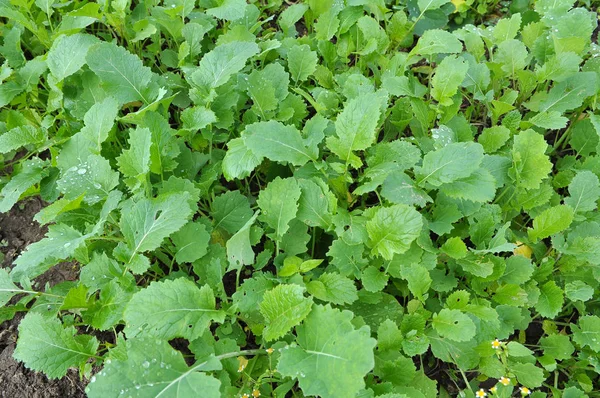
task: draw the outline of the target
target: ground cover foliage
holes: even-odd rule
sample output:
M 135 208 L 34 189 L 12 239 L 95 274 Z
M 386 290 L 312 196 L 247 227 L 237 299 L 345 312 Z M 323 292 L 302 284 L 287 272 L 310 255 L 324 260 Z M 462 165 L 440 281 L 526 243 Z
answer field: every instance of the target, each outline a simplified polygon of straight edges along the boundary
M 9 269 L 0 269 L 0 320 L 25 311 L 14 356 L 29 368 L 59 379 L 73 366 L 88 383 L 88 397 L 209 397 L 291 396 L 404 398 L 462 396 L 597 397 L 600 383 L 600 216 L 596 210 L 600 195 L 600 49 L 597 44 L 597 2 L 547 0 L 510 2 L 347 0 L 268 1 L 212 0 L 1 1 L 0 146 L 2 161 L 0 211 L 6 212 L 30 196 L 40 196 L 47 204 L 34 219 L 49 228 L 46 237 L 25 249 Z M 79 280 L 38 288 L 31 282 L 64 260 L 80 266 Z

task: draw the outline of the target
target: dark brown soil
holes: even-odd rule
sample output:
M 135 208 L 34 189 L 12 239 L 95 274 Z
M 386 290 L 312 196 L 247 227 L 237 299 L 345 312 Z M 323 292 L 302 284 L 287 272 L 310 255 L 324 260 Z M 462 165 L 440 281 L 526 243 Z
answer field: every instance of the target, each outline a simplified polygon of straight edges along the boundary
M 77 370 L 71 370 L 64 378 L 56 380 L 49 380 L 45 375 L 30 370 L 12 357 L 18 336 L 18 324 L 25 314 L 17 314 L 13 319 L 0 324 L 0 398 L 37 398 L 70 397 L 77 398 L 86 396 L 84 390 L 86 383 L 79 380 L 79 376 Z M 1 268 L 11 268 L 14 260 L 28 245 L 41 239 L 46 234 L 46 228 L 33 221 L 33 217 L 44 205 L 40 199 L 35 198 L 16 205 L 10 212 L 0 215 L 0 251 L 4 257 L 0 263 Z M 51 286 L 66 280 L 75 280 L 78 275 L 78 269 L 72 263 L 63 263 L 56 266 L 35 280 L 35 288 L 42 289 L 47 283 Z

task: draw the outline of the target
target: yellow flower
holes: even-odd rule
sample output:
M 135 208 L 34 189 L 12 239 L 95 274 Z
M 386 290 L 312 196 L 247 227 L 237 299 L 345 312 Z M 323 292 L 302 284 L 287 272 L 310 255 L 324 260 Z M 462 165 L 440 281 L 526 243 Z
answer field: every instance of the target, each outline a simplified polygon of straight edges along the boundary
M 260 391 L 256 389 L 255 388 L 252 392 L 252 396 L 255 398 L 257 398 L 261 396 Z
M 492 348 L 496 349 L 500 349 L 502 342 L 501 342 L 497 339 L 496 339 L 491 342 L 491 344 Z
M 250 398 L 249 394 L 245 393 L 240 397 L 243 398 Z
M 510 378 L 506 377 L 501 377 L 499 381 L 505 386 L 508 386 L 510 383 Z
M 514 242 L 517 246 L 513 251 L 514 256 L 515 255 L 520 255 L 529 259 L 531 259 L 533 253 L 531 248 L 523 243 L 519 241 Z
M 487 396 L 487 393 L 483 390 L 485 389 L 479 389 L 475 394 L 476 397 L 478 398 L 482 398 Z
M 270 348 L 266 349 L 266 352 L 270 355 L 274 352 L 273 348 Z
M 498 387 L 494 386 L 490 388 L 490 392 L 492 393 L 496 393 L 497 392 L 497 388 Z
M 524 396 L 530 395 L 533 392 L 530 390 L 526 387 L 520 387 L 521 395 Z

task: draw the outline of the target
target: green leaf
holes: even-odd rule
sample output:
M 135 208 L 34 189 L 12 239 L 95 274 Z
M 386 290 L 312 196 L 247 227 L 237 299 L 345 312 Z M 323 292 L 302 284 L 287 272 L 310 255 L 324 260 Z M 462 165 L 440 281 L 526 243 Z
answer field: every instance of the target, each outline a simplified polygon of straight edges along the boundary
M 214 220 L 214 230 L 220 227 L 228 232 L 233 234 L 243 227 L 246 223 L 253 215 L 248 199 L 238 191 L 229 191 L 216 197 L 212 203 L 212 216 Z
M 450 33 L 439 29 L 430 29 L 425 31 L 411 52 L 411 53 L 423 55 L 430 55 L 442 53 L 448 54 L 453 53 L 461 53 L 464 47 L 457 37 Z M 434 2 L 439 0 L 430 0 Z
M 437 187 L 449 183 L 468 177 L 478 169 L 484 157 L 483 148 L 480 144 L 472 143 L 451 143 L 435 151 L 431 151 L 424 156 L 422 166 L 416 170 L 419 186 L 425 182 Z
M 565 198 L 564 202 L 573 209 L 575 213 L 581 212 L 594 211 L 597 207 L 597 202 L 600 197 L 600 181 L 596 175 L 590 171 L 586 170 L 578 172 L 569 185 L 568 189 L 570 196 Z
M 513 78 L 515 78 L 517 72 L 525 68 L 527 64 L 528 51 L 525 45 L 521 41 L 513 39 L 514 40 L 506 40 L 499 44 L 494 58 L 501 66 L 502 70 Z
M 142 199 L 136 202 L 130 201 L 123 206 L 120 224 L 121 230 L 132 253 L 131 259 L 135 253 L 140 253 L 158 248 L 164 239 L 185 225 L 188 219 L 194 211 L 189 207 L 187 200 L 189 193 L 176 193 L 161 196 L 155 199 Z
M 543 370 L 530 363 L 516 363 L 511 365 L 510 364 L 510 369 L 515 375 L 519 383 L 529 388 L 533 388 L 540 387 L 545 379 Z
M 84 314 L 84 320 L 98 330 L 108 330 L 114 326 L 122 320 L 124 311 L 127 304 L 131 300 L 132 293 L 125 290 L 116 280 L 110 282 L 101 290 L 99 299 L 90 306 L 86 312 L 88 315 Z M 83 292 L 83 300 L 86 300 L 87 288 Z M 64 305 L 60 308 L 64 310 Z M 67 304 L 67 299 L 64 303 Z
M 210 239 L 210 235 L 206 230 L 205 225 L 200 222 L 189 222 L 171 236 L 171 238 L 175 246 L 175 258 L 178 263 L 193 262 L 202 257 L 207 253 Z
M 415 186 L 415 182 L 403 172 L 393 172 L 387 176 L 383 182 L 381 192 L 381 196 L 392 203 L 397 204 L 414 205 L 422 207 L 426 206 L 427 203 L 434 201 L 426 192 Z
M 304 144 L 300 132 L 293 126 L 288 126 L 276 121 L 270 121 L 256 123 L 246 126 L 245 132 L 243 136 L 244 144 L 248 148 L 259 158 L 265 157 L 273 161 L 282 162 L 288 162 L 297 166 L 302 166 L 310 160 L 314 160 L 314 154 L 311 154 Z
M 228 240 L 226 244 L 227 252 L 227 256 L 229 263 L 228 271 L 234 269 L 240 271 L 243 265 L 251 265 L 254 261 L 254 252 L 250 240 L 250 228 L 258 216 L 258 212 L 245 223 L 245 224 L 241 229 Z
M 389 207 L 379 207 L 372 218 L 368 221 L 366 226 L 369 238 L 368 245 L 371 249 L 372 255 L 379 255 L 387 260 L 391 260 L 395 254 L 400 254 L 406 252 L 409 248 L 412 242 L 420 235 L 423 224 L 422 216 L 412 207 L 400 204 Z
M 102 370 L 92 377 L 86 389 L 87 396 L 91 398 L 100 398 L 115 395 L 119 395 L 121 391 L 128 396 L 139 397 L 168 397 L 181 398 L 197 395 L 198 391 L 202 391 L 202 396 L 208 398 L 216 398 L 221 397 L 220 388 L 221 382 L 217 379 L 202 372 L 222 369 L 221 363 L 212 356 L 207 359 L 200 360 L 193 367 L 188 367 L 182 353 L 172 348 L 167 341 L 157 341 L 153 339 L 144 339 L 136 338 L 120 343 L 126 346 L 116 348 L 124 348 L 126 356 L 105 361 Z
M 512 341 L 507 344 L 507 351 L 509 356 L 514 357 L 532 357 L 534 353 L 534 352 L 527 348 L 523 345 L 515 341 Z
M 547 355 L 557 360 L 563 360 L 571 358 L 572 355 L 575 349 L 567 335 L 554 334 L 540 339 L 540 343 L 541 347 L 544 351 L 544 355 Z
M 267 185 L 267 187 L 260 192 L 257 203 L 262 212 L 261 220 L 274 229 L 277 239 L 280 240 L 288 229 L 290 221 L 296 217 L 298 206 L 298 200 L 301 194 L 301 191 L 297 181 L 293 178 L 282 179 L 277 177 Z
M 152 136 L 150 130 L 146 128 L 138 128 L 130 131 L 129 142 L 130 148 L 123 151 L 121 155 L 117 158 L 119 169 L 124 176 L 129 177 L 126 181 L 130 180 L 135 182 L 128 182 L 130 189 L 134 190 L 146 185 L 146 177 L 150 170 L 150 150 L 152 143 Z
M 253 153 L 250 149 L 245 146 L 243 138 L 236 138 L 231 140 L 227 144 L 228 150 L 223 161 L 222 168 L 223 174 L 227 180 L 239 179 L 247 177 L 261 162 L 261 159 Z
M 293 80 L 297 83 L 305 80 L 315 72 L 318 60 L 317 53 L 311 50 L 309 46 L 305 44 L 293 46 L 288 52 L 287 57 L 290 74 Z
M 356 168 L 360 167 L 362 162 L 352 151 L 363 150 L 368 148 L 374 143 L 376 136 L 376 128 L 380 116 L 382 99 L 374 93 L 360 95 L 346 103 L 343 110 L 338 116 L 335 124 L 336 136 L 327 138 L 327 145 L 335 155 L 347 164 L 349 164 Z
M 402 334 L 399 329 L 396 323 L 389 319 L 387 319 L 383 322 L 382 322 L 377 331 L 377 345 L 379 351 L 399 351 L 401 348 L 401 344 L 403 339 Z
M 565 287 L 565 293 L 568 299 L 574 301 L 578 300 L 582 301 L 586 301 L 592 299 L 594 292 L 594 288 L 593 288 L 584 282 L 579 280 L 574 281 L 566 284 Z
M 468 316 L 457 310 L 443 309 L 438 313 L 433 315 L 432 324 L 433 328 L 443 337 L 456 341 L 467 341 L 474 337 L 476 332 L 476 328 L 474 323 Z
M 514 39 L 518 33 L 521 27 L 521 23 L 522 19 L 520 13 L 516 13 L 511 16 L 511 18 L 504 18 L 498 21 L 496 25 L 493 30 L 494 42 L 497 44 L 505 41 Z
M 408 283 L 408 288 L 413 295 L 421 301 L 425 301 L 425 295 L 431 286 L 432 280 L 428 270 L 423 265 L 414 263 L 407 266 L 402 267 L 400 274 Z
M 310 226 L 317 226 L 327 230 L 331 227 L 333 217 L 331 208 L 335 208 L 337 202 L 335 198 L 324 184 L 320 184 L 312 180 L 307 180 L 301 179 L 299 183 L 302 193 L 299 199 L 299 204 L 297 216 L 299 220 Z
M 467 254 L 467 248 L 464 242 L 458 237 L 452 237 L 445 242 L 440 249 L 444 253 L 451 257 L 456 259 L 465 257 Z
M 68 259 L 82 244 L 85 238 L 80 232 L 69 226 L 62 224 L 56 224 L 49 227 L 46 238 L 29 245 L 26 250 L 14 261 L 15 266 L 11 272 L 11 277 L 13 281 L 20 281 L 25 276 L 32 279 L 40 275 L 46 271 L 60 260 Z
M 329 306 L 315 305 L 303 324 L 296 327 L 297 343 L 283 349 L 280 358 L 277 369 L 283 376 L 298 378 L 300 387 L 305 395 L 318 395 L 324 398 L 352 398 L 356 396 L 357 392 L 365 386 L 364 377 L 374 366 L 374 358 L 373 349 L 376 344 L 376 340 L 370 337 L 370 330 L 367 325 L 355 330 L 351 322 L 353 315 L 351 311 L 340 311 Z
M 496 189 L 496 181 L 490 172 L 484 168 L 480 168 L 468 177 L 464 178 L 442 185 L 440 191 L 448 197 L 469 200 L 473 202 L 488 202 L 494 200 Z
M 218 0 L 215 2 L 219 5 L 216 7 L 210 8 L 206 10 L 206 13 L 220 19 L 231 21 L 239 20 L 244 16 L 246 9 L 247 4 L 245 0 Z
M 219 87 L 228 82 L 231 76 L 241 70 L 245 65 L 248 59 L 259 52 L 259 48 L 255 43 L 249 42 L 239 42 L 235 41 L 228 43 L 219 45 L 205 55 L 200 62 L 198 67 L 191 75 L 192 82 L 198 86 L 207 90 L 213 89 Z
M 580 72 L 573 75 L 561 82 L 555 85 L 549 92 L 545 100 L 540 103 L 539 112 L 557 112 L 562 113 L 568 110 L 574 109 L 580 106 L 587 97 L 594 95 L 596 91 L 597 76 L 592 72 Z
M 84 202 L 94 204 L 104 199 L 119 183 L 119 174 L 112 169 L 108 160 L 98 155 L 89 155 L 82 162 L 72 166 L 65 170 L 57 184 L 57 188 L 64 193 L 65 199 L 74 199 L 84 194 Z
M 573 340 L 581 347 L 589 346 L 595 352 L 600 352 L 600 317 L 596 316 L 586 315 L 579 318 L 577 325 L 571 324 L 571 329 L 573 333 Z
M 375 292 L 380 291 L 384 289 L 388 282 L 388 276 L 377 267 L 373 266 L 369 266 L 363 270 L 361 277 L 361 281 L 363 286 L 365 290 L 371 292 Z
M 451 98 L 457 93 L 458 89 L 465 78 L 469 68 L 468 63 L 461 58 L 454 56 L 448 56 L 437 66 L 435 73 L 431 81 L 431 96 L 442 105 L 449 106 L 455 102 Z
M 263 331 L 263 336 L 266 341 L 270 341 L 278 339 L 282 337 L 294 327 L 304 320 L 310 312 L 313 303 L 311 298 L 304 297 L 303 293 L 305 289 L 297 285 L 279 285 L 274 288 L 264 293 L 263 299 L 260 305 L 260 312 L 264 316 L 266 323 L 265 327 Z
M 47 133 L 41 129 L 27 125 L 16 127 L 0 135 L 0 153 L 4 154 L 28 145 L 39 145 L 44 143 L 47 138 Z
M 564 294 L 562 289 L 556 285 L 555 281 L 549 281 L 540 287 L 540 296 L 535 307 L 541 316 L 553 319 L 561 312 L 564 299 Z
M 80 70 L 86 61 L 86 57 L 90 48 L 99 42 L 98 38 L 90 35 L 77 33 L 69 36 L 63 35 L 59 36 L 53 43 L 47 55 L 47 61 L 48 67 L 52 75 L 60 81 Z
M 0 268 L 0 307 L 4 306 L 13 296 L 21 292 L 23 290 L 14 285 L 8 273 L 4 268 Z
M 40 182 L 47 172 L 46 167 L 49 163 L 36 157 L 28 160 L 23 163 L 22 170 L 11 178 L 2 189 L 0 192 L 0 214 L 10 210 L 18 200 L 23 193 L 32 186 Z
M 533 228 L 528 229 L 529 238 L 534 241 L 541 239 L 543 239 L 567 229 L 573 220 L 574 212 L 570 206 L 564 205 L 558 205 L 547 209 L 534 218 L 533 223 Z
M 324 273 L 319 278 L 308 283 L 306 287 L 309 294 L 320 300 L 330 302 L 337 305 L 350 304 L 358 299 L 356 286 L 352 280 L 337 273 Z
M 211 321 L 224 322 L 225 313 L 215 309 L 216 303 L 211 286 L 205 285 L 200 289 L 194 282 L 184 278 L 179 278 L 174 280 L 166 280 L 159 282 L 153 282 L 146 288 L 133 295 L 124 312 L 125 327 L 124 331 L 128 338 L 139 336 L 150 336 L 167 340 L 177 337 L 181 337 L 192 340 L 201 336 L 210 325 Z
M 552 169 L 552 164 L 545 152 L 548 145 L 541 134 L 539 134 L 532 130 L 525 130 L 514 137 L 512 156 L 513 165 L 509 171 L 509 175 L 515 182 L 517 187 L 529 189 L 535 189 L 539 187 L 542 181 Z
M 88 359 L 96 354 L 99 343 L 96 338 L 88 335 L 76 335 L 76 330 L 73 325 L 65 329 L 58 318 L 45 318 L 41 315 L 36 313 L 28 313 L 19 325 L 19 337 L 14 355 L 17 360 L 24 362 L 27 368 L 37 371 L 43 371 L 50 379 L 59 378 L 65 376 L 69 368 L 82 366 Z
M 488 128 L 484 128 L 478 139 L 478 141 L 483 147 L 486 153 L 493 153 L 499 150 L 506 142 L 510 137 L 510 130 L 504 126 L 495 126 Z
M 124 48 L 111 43 L 104 42 L 93 46 L 89 49 L 86 60 L 89 67 L 100 79 L 105 90 L 122 104 L 138 100 L 141 100 L 147 104 L 151 103 L 156 94 L 152 95 L 149 89 L 153 74 L 149 67 L 144 66 L 142 62 L 137 56 L 130 53 Z

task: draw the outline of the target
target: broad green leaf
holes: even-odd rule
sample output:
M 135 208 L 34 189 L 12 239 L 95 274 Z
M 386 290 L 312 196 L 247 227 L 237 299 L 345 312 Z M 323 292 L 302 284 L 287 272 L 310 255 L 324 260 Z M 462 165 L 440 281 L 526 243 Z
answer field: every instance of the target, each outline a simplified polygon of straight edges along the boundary
M 118 281 L 122 286 L 135 285 L 134 277 L 129 273 L 124 273 L 124 267 L 115 260 L 107 256 L 106 253 L 94 253 L 91 261 L 81 268 L 80 275 L 80 281 L 94 291 L 102 288 L 106 286 L 113 280 Z
M 531 389 L 532 388 L 540 387 L 545 379 L 543 370 L 531 363 L 516 363 L 511 365 L 510 364 L 510 369 L 515 375 L 519 383 Z
M 541 316 L 553 319 L 560 313 L 564 300 L 564 294 L 562 289 L 556 285 L 555 281 L 550 281 L 541 286 L 540 291 L 540 296 L 535 307 Z
M 552 169 L 552 164 L 545 152 L 548 145 L 541 134 L 539 134 L 532 130 L 525 130 L 515 136 L 512 151 L 512 158 L 513 164 L 509 171 L 509 175 L 515 182 L 517 187 L 529 189 L 535 189 L 539 187 L 542 181 Z
M 16 127 L 0 135 L 0 153 L 4 154 L 15 150 L 27 145 L 42 144 L 47 140 L 47 133 L 41 129 L 28 125 L 24 125 L 22 126 Z
M 79 163 L 65 170 L 57 184 L 58 189 L 64 193 L 64 197 L 68 199 L 74 199 L 84 194 L 84 202 L 92 204 L 99 202 L 108 196 L 109 192 L 113 190 L 119 183 L 119 174 L 112 169 L 108 160 L 98 155 L 90 155 L 81 163 Z
M 409 248 L 411 244 L 419 235 L 423 226 L 423 220 L 421 215 L 412 207 L 405 205 L 399 204 L 388 207 L 379 207 L 372 218 L 368 221 L 366 226 L 369 238 L 368 245 L 371 249 L 372 255 L 379 255 L 387 260 L 391 260 L 395 254 L 400 254 L 406 252 Z
M 547 209 L 534 218 L 533 223 L 533 228 L 528 230 L 528 232 L 530 239 L 535 241 L 541 239 L 543 239 L 567 229 L 573 220 L 574 212 L 570 206 L 564 205 L 558 205 Z
M 431 151 L 424 156 L 422 168 L 417 168 L 418 184 L 427 183 L 437 187 L 443 184 L 450 183 L 468 177 L 478 169 L 484 157 L 483 148 L 480 144 L 472 143 L 452 143 L 435 151 Z
M 597 207 L 597 202 L 600 197 L 600 181 L 596 175 L 590 171 L 586 170 L 578 172 L 569 185 L 568 189 L 570 196 L 565 198 L 564 202 L 573 209 L 575 213 L 581 212 L 594 211 Z
M 579 280 L 575 280 L 575 281 L 565 284 L 565 294 L 569 300 L 576 301 L 578 300 L 585 301 L 592 299 L 594 295 L 594 288 L 584 282 Z
M 401 344 L 403 339 L 402 334 L 399 329 L 396 323 L 390 319 L 386 319 L 384 322 L 382 322 L 377 332 L 377 345 L 379 351 L 399 351 L 401 348 Z
M 571 358 L 572 355 L 575 349 L 570 340 L 568 336 L 559 334 L 554 334 L 540 339 L 540 343 L 541 347 L 544 351 L 544 355 L 547 355 L 557 360 L 563 360 Z
M 328 187 L 324 187 L 312 180 L 307 180 L 301 179 L 299 183 L 302 193 L 299 199 L 299 204 L 297 216 L 301 221 L 310 226 L 317 226 L 326 230 L 331 227 L 333 215 L 331 209 L 335 204 L 336 200 L 328 190 L 324 191 Z
M 50 71 L 59 82 L 78 71 L 86 63 L 86 56 L 90 48 L 100 41 L 94 36 L 78 33 L 70 36 L 63 35 L 59 36 L 53 43 L 47 55 L 47 63 Z
M 194 211 L 189 206 L 187 201 L 188 193 L 178 193 L 160 196 L 154 199 L 142 199 L 136 202 L 130 201 L 123 206 L 120 222 L 121 230 L 132 253 L 131 259 L 135 253 L 140 253 L 158 248 L 164 239 L 181 228 L 187 221 Z
M 214 228 L 216 229 L 220 227 L 232 234 L 236 232 L 244 226 L 248 220 L 252 217 L 253 213 L 247 198 L 238 191 L 229 191 L 216 197 L 215 198 L 212 203 L 212 216 L 214 220 Z
M 415 182 L 403 172 L 393 172 L 387 176 L 383 182 L 381 190 L 381 196 L 392 203 L 397 204 L 414 205 L 422 207 L 426 206 L 427 203 L 434 201 L 426 192 L 415 186 Z
M 295 326 L 301 323 L 311 311 L 312 303 L 312 299 L 304 297 L 303 293 L 305 289 L 297 285 L 279 285 L 273 289 L 266 292 L 260 305 L 260 312 L 264 316 L 266 323 L 265 327 L 263 331 L 263 336 L 266 341 L 270 341 L 278 339 L 282 337 Z
M 467 248 L 464 242 L 458 237 L 452 237 L 445 242 L 440 249 L 444 253 L 453 258 L 464 258 L 467 254 Z
M 207 375 L 204 371 L 220 370 L 222 367 L 220 362 L 212 356 L 199 361 L 191 367 L 187 365 L 181 352 L 176 350 L 169 345 L 167 341 L 161 340 L 135 338 L 119 344 L 124 344 L 125 356 L 106 360 L 101 371 L 92 377 L 86 389 L 87 396 L 91 398 L 100 398 L 119 394 L 138 398 L 149 397 L 181 398 L 197 395 L 199 390 L 205 398 L 216 398 L 221 397 L 220 388 L 221 382 L 212 376 Z
M 129 188 L 134 191 L 140 187 L 147 184 L 146 178 L 150 170 L 150 149 L 152 144 L 151 140 L 152 136 L 150 130 L 146 128 L 139 128 L 130 131 L 129 140 L 130 148 L 123 151 L 121 155 L 117 158 L 119 169 L 124 176 L 129 178 L 126 179 Z
M 474 337 L 476 332 L 476 327 L 472 320 L 466 315 L 459 310 L 442 309 L 439 313 L 433 315 L 432 324 L 433 328 L 443 337 L 456 341 L 467 341 Z
M 261 159 L 257 156 L 244 144 L 244 140 L 241 138 L 236 138 L 231 140 L 227 144 L 228 150 L 223 161 L 222 168 L 224 177 L 228 180 L 239 179 L 246 177 L 261 163 Z
M 8 273 L 4 268 L 0 268 L 0 307 L 4 306 L 13 296 L 23 291 L 20 289 L 15 285 L 13 283 Z
M 245 223 L 246 224 L 228 240 L 226 244 L 227 252 L 227 256 L 229 263 L 228 271 L 234 269 L 240 271 L 243 265 L 251 265 L 254 261 L 254 251 L 252 250 L 252 246 L 250 242 L 250 228 L 258 216 L 258 212 Z
M 288 229 L 291 220 L 295 218 L 298 210 L 298 201 L 302 192 L 297 181 L 293 178 L 287 178 L 283 179 L 277 177 L 267 185 L 267 187 L 261 191 L 258 197 L 257 203 L 262 212 L 261 220 L 275 230 L 276 239 L 280 240 Z
M 100 79 L 105 90 L 122 104 L 138 100 L 142 100 L 146 104 L 150 104 L 156 95 L 151 92 L 151 87 L 150 83 L 153 77 L 153 74 L 149 67 L 144 66 L 141 60 L 137 56 L 130 53 L 124 48 L 111 43 L 104 42 L 91 47 L 87 53 L 86 60 L 89 67 Z
M 315 72 L 318 60 L 317 53 L 311 50 L 309 46 L 305 44 L 293 46 L 287 53 L 288 68 L 292 79 L 297 83 L 305 80 Z
M 520 13 L 516 13 L 511 16 L 511 18 L 504 18 L 498 21 L 496 25 L 493 30 L 494 42 L 497 44 L 505 41 L 514 39 L 520 30 L 522 18 Z
M 231 21 L 239 20 L 244 16 L 246 9 L 247 4 L 245 0 L 218 0 L 214 3 L 218 4 L 218 6 L 207 9 L 206 13 L 220 19 Z
M 428 291 L 432 282 L 429 272 L 423 265 L 414 263 L 406 266 L 403 266 L 400 272 L 401 277 L 407 281 L 410 292 L 421 301 L 425 300 L 424 296 Z
M 198 68 L 192 73 L 191 78 L 192 82 L 198 86 L 208 90 L 216 88 L 226 83 L 232 75 L 240 71 L 245 65 L 248 59 L 259 52 L 259 48 L 255 43 L 234 41 L 229 43 L 219 45 L 205 55 L 200 62 Z
M 484 128 L 478 139 L 478 141 L 483 147 L 486 153 L 493 153 L 499 150 L 506 142 L 510 137 L 510 130 L 504 126 L 495 126 L 488 128 Z
M 580 317 L 577 325 L 571 324 L 571 329 L 573 332 L 573 340 L 581 347 L 589 346 L 595 352 L 600 352 L 600 317 L 589 315 Z
M 300 133 L 294 126 L 288 126 L 276 121 L 269 121 L 256 123 L 246 126 L 245 132 L 243 138 L 245 146 L 251 150 L 256 157 L 261 158 L 265 157 L 273 161 L 283 162 L 287 162 L 300 167 L 310 160 L 315 160 L 314 157 L 305 146 Z
M 171 238 L 175 246 L 175 258 L 178 263 L 193 262 L 202 257 L 207 253 L 210 239 L 210 234 L 206 230 L 205 225 L 200 222 L 189 222 L 171 236 Z
M 13 281 L 20 281 L 25 276 L 32 279 L 40 275 L 46 271 L 60 260 L 68 259 L 82 244 L 85 238 L 79 231 L 67 225 L 61 224 L 54 224 L 49 227 L 46 238 L 29 245 L 26 250 L 14 261 L 15 266 L 11 272 L 11 277 Z
M 39 212 L 34 216 L 34 220 L 42 225 L 47 224 L 53 221 L 61 214 L 80 208 L 83 199 L 83 195 L 82 195 L 74 199 L 70 199 L 62 198 L 45 207 Z
M 507 305 L 516 307 L 525 305 L 528 299 L 527 292 L 519 286 L 514 284 L 507 284 L 501 286 L 497 288 L 492 299 L 496 302 L 502 305 Z
M 563 81 L 555 85 L 549 92 L 547 97 L 540 105 L 539 112 L 563 112 L 574 109 L 580 106 L 587 97 L 592 96 L 596 92 L 597 76 L 591 72 L 581 72 L 571 76 Z
M 495 61 L 499 63 L 503 71 L 514 79 L 517 72 L 525 68 L 527 64 L 528 52 L 526 46 L 519 40 L 511 39 L 513 40 L 506 40 L 499 44 L 495 56 Z
M 336 273 L 324 273 L 319 278 L 308 283 L 306 287 L 308 292 L 316 298 L 320 300 L 330 302 L 337 305 L 350 304 L 358 299 L 356 286 L 352 280 Z
M 124 331 L 128 338 L 139 336 L 149 336 L 167 340 L 177 337 L 181 337 L 192 340 L 201 336 L 210 325 L 211 321 L 224 322 L 225 313 L 215 309 L 216 303 L 211 286 L 205 285 L 200 289 L 194 282 L 184 278 L 179 278 L 174 280 L 166 280 L 159 282 L 153 282 L 146 288 L 133 295 L 124 312 L 125 327 Z
M 181 114 L 181 120 L 182 120 L 184 129 L 188 130 L 195 133 L 197 131 L 205 128 L 209 125 L 217 121 L 217 117 L 213 111 L 204 107 L 192 107 L 184 110 Z
M 32 186 L 40 182 L 47 172 L 46 167 L 49 163 L 36 157 L 28 160 L 23 163 L 22 170 L 12 177 L 4 186 L 0 192 L 0 214 L 10 210 L 18 200 L 21 195 Z
M 349 164 L 356 168 L 360 167 L 361 161 L 352 151 L 364 150 L 371 146 L 374 142 L 376 137 L 376 128 L 380 115 L 381 101 L 381 97 L 373 93 L 361 95 L 347 102 L 344 107 L 343 111 L 339 114 L 335 123 L 336 137 L 328 137 L 326 142 L 331 151 L 347 164 Z
M 467 62 L 462 59 L 455 56 L 448 56 L 442 60 L 435 70 L 435 74 L 431 80 L 431 96 L 442 105 L 449 106 L 453 104 L 452 98 L 457 92 L 462 82 L 465 78 L 469 67 Z
M 449 54 L 450 53 L 459 53 L 463 51 L 463 46 L 456 36 L 446 31 L 438 29 L 431 29 L 426 31 L 419 39 L 416 46 L 411 51 L 411 53 L 423 55 L 429 55 L 443 53 Z
M 389 277 L 377 267 L 373 266 L 370 266 L 363 270 L 361 276 L 361 280 L 363 287 L 366 291 L 372 292 L 376 292 L 380 291 L 384 289 L 388 282 Z
M 84 320 L 93 327 L 99 330 L 109 330 L 123 319 L 123 314 L 126 307 L 132 296 L 132 292 L 125 289 L 115 280 L 107 284 L 101 291 L 98 300 L 93 303 L 86 311 L 89 315 L 84 314 Z M 83 300 L 86 300 L 87 288 L 83 292 Z M 60 308 L 64 310 L 64 305 Z M 67 299 L 64 303 L 67 304 Z
M 99 343 L 95 337 L 87 335 L 76 335 L 76 330 L 74 326 L 64 328 L 60 320 L 56 318 L 45 318 L 41 315 L 36 313 L 29 313 L 21 322 L 19 326 L 19 337 L 14 355 L 17 360 L 24 362 L 29 369 L 43 372 L 51 379 L 65 376 L 69 368 L 82 366 L 88 359 L 96 354 Z
M 440 187 L 440 191 L 448 197 L 469 200 L 473 202 L 488 202 L 494 200 L 496 189 L 496 181 L 489 171 L 481 167 L 468 177 L 460 179 L 450 183 L 445 184 Z
M 417 4 L 421 13 L 425 13 L 426 11 L 438 9 L 443 5 L 451 1 L 447 0 L 417 0 Z
M 356 396 L 357 392 L 365 386 L 364 377 L 374 367 L 374 360 L 373 349 L 376 344 L 376 340 L 370 337 L 370 330 L 368 326 L 364 326 L 356 331 L 351 322 L 353 315 L 351 311 L 342 311 L 326 306 L 315 305 L 303 324 L 296 327 L 297 342 L 283 349 L 280 358 L 277 369 L 283 376 L 298 378 L 300 387 L 305 395 L 317 395 L 324 398 L 352 398 Z

